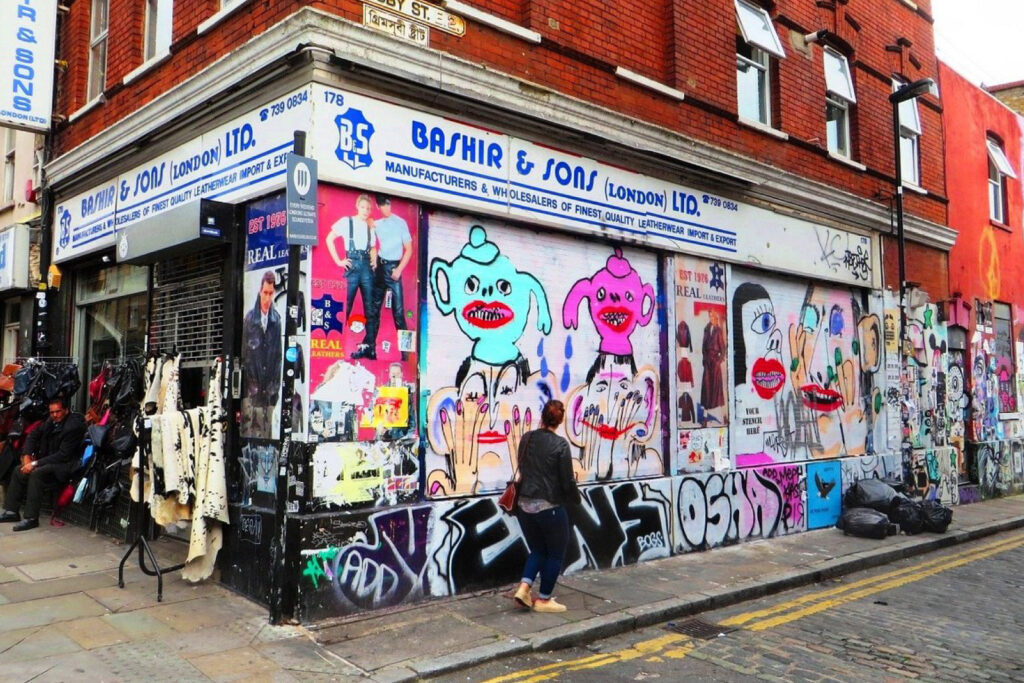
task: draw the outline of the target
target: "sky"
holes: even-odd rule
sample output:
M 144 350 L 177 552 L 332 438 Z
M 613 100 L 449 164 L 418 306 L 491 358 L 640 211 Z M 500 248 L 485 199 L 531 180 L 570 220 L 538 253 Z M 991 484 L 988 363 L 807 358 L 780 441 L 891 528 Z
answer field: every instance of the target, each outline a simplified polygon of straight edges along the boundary
M 994 85 L 1024 80 L 1024 47 L 1022 41 L 1024 30 L 1024 0 L 932 0 L 936 52 L 940 59 L 974 84 Z

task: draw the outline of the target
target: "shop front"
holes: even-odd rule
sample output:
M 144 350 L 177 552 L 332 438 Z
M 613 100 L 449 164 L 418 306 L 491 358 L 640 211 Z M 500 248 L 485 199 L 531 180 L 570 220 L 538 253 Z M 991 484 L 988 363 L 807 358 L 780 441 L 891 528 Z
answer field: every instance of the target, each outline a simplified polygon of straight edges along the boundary
M 155 158 L 140 158 L 115 178 L 57 202 L 55 261 L 67 264 L 75 283 L 73 352 L 90 374 L 109 359 L 168 352 L 180 356 L 181 409 L 203 404 L 211 361 L 222 357 L 228 521 L 219 558 L 221 581 L 289 616 L 308 621 L 512 582 L 528 552 L 517 522 L 498 508 L 495 500 L 515 471 L 516 448 L 550 398 L 566 403 L 565 429 L 585 503 L 573 511 L 567 571 L 608 568 L 694 550 L 832 525 L 843 489 L 860 477 L 902 473 L 898 356 L 888 346 L 876 237 L 767 210 L 728 190 L 687 186 L 586 156 L 586 147 L 560 150 L 552 142 L 456 119 L 313 82 L 231 117 Z M 306 154 L 319 164 L 318 243 L 302 250 L 297 274 L 289 271 L 283 174 L 295 131 L 307 132 Z M 285 293 L 290 277 L 298 278 L 297 306 L 289 311 Z M 294 391 L 284 396 L 282 377 L 295 367 Z M 282 430 L 283 406 L 292 409 L 293 428 Z M 297 333 L 286 338 L 287 316 L 295 315 Z M 210 201 L 224 212 L 207 221 Z

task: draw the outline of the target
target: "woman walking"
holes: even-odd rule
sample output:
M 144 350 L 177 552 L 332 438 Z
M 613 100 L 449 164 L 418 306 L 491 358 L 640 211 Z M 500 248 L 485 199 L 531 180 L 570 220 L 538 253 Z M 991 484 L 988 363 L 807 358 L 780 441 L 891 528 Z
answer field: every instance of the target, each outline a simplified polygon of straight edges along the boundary
M 565 409 L 562 401 L 552 400 L 545 404 L 541 414 L 542 428 L 527 433 L 519 444 L 518 465 L 520 477 L 518 500 L 518 518 L 530 550 L 523 572 L 523 578 L 513 598 L 520 604 L 539 612 L 561 612 L 567 610 L 566 606 L 557 602 L 552 595 L 558 577 L 561 572 L 569 534 L 569 520 L 564 504 L 579 504 L 580 495 L 573 473 L 568 441 L 555 432 L 564 419 Z M 538 597 L 532 599 L 531 588 L 539 572 L 541 581 Z

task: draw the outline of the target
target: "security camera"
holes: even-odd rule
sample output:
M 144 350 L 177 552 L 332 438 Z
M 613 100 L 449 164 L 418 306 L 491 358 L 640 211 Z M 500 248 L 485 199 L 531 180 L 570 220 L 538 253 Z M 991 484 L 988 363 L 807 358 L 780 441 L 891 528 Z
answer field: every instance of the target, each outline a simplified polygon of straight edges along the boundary
M 809 33 L 804 35 L 804 39 L 805 43 L 816 43 L 820 42 L 828 35 L 828 31 L 823 29 L 815 32 Z

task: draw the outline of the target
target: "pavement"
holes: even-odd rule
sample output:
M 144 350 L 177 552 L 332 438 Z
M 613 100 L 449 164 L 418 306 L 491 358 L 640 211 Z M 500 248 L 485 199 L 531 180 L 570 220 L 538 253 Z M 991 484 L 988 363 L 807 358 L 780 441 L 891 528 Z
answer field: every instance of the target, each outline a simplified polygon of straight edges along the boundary
M 268 610 L 213 581 L 195 585 L 184 582 L 177 571 L 164 576 L 163 602 L 156 601 L 156 579 L 140 572 L 135 554 L 126 566 L 124 589 L 118 587 L 117 566 L 126 548 L 107 537 L 70 525 L 12 534 L 10 524 L 0 525 L 0 682 L 89 680 L 262 681 L 411 681 L 449 673 L 514 654 L 572 646 L 801 586 L 1024 526 L 1024 494 L 954 508 L 954 521 L 945 535 L 894 536 L 880 541 L 850 537 L 832 528 L 668 558 L 610 570 L 581 572 L 561 579 L 555 595 L 570 608 L 563 614 L 540 614 L 516 609 L 511 599 L 513 585 L 305 626 L 268 624 Z M 181 542 L 164 538 L 152 544 L 162 566 L 181 563 L 188 548 Z

